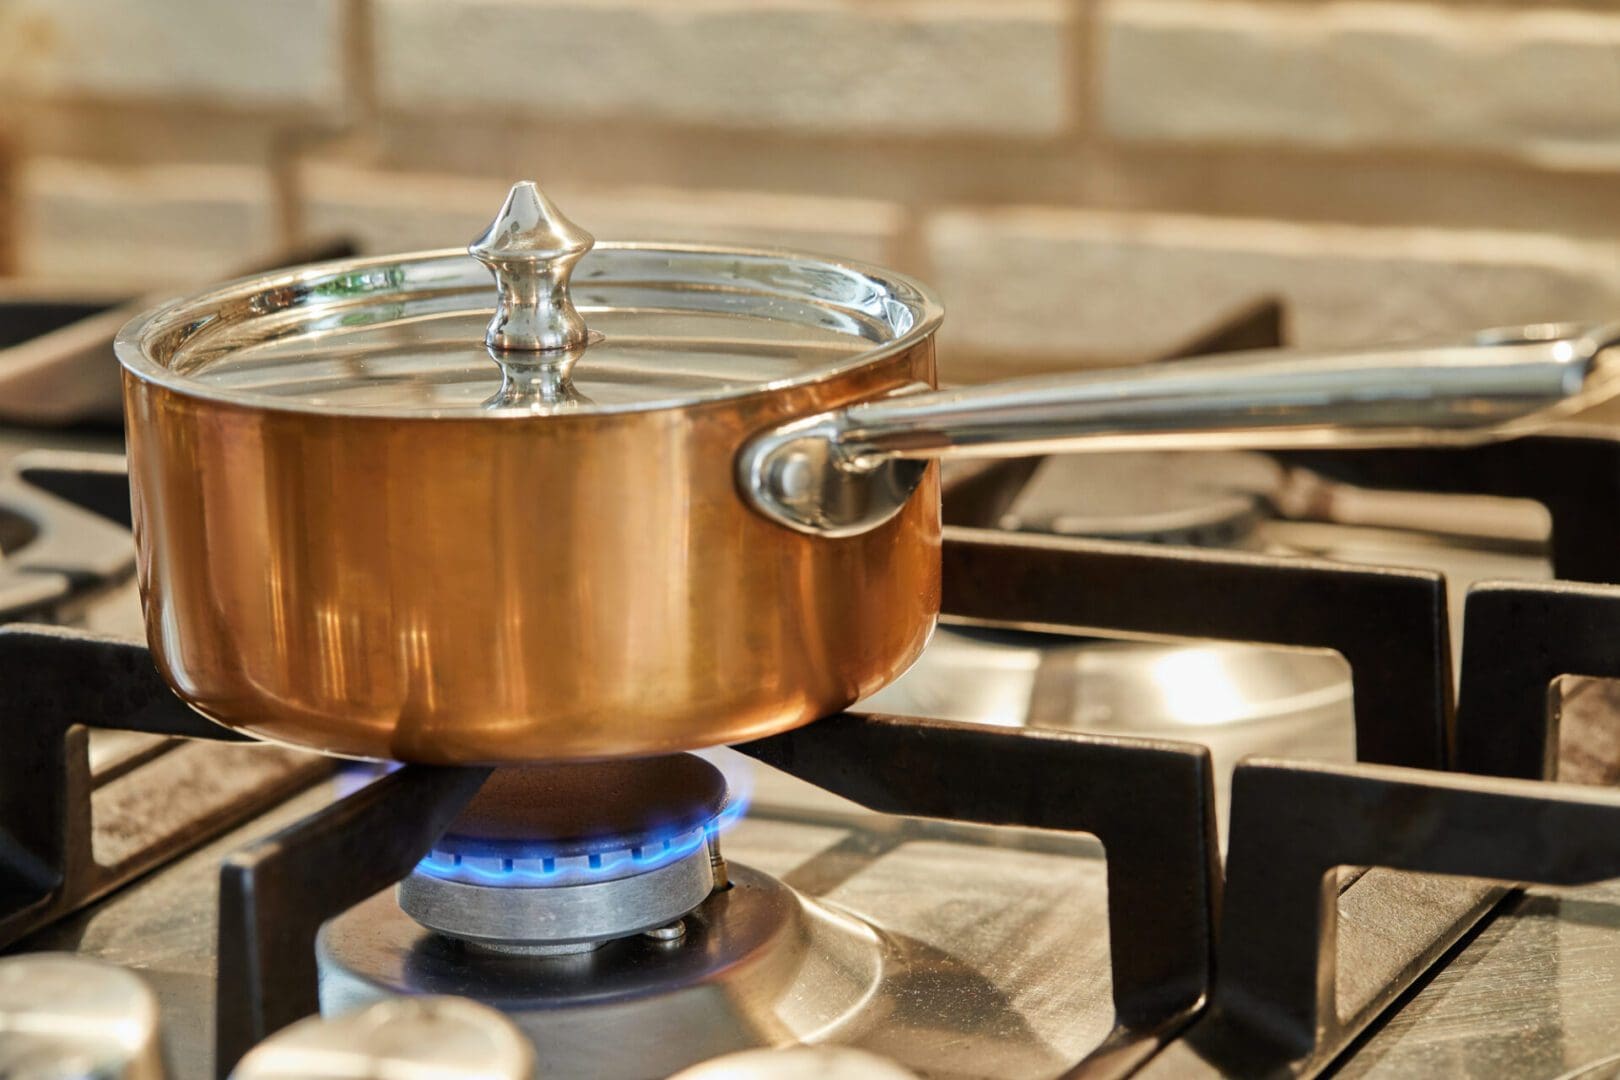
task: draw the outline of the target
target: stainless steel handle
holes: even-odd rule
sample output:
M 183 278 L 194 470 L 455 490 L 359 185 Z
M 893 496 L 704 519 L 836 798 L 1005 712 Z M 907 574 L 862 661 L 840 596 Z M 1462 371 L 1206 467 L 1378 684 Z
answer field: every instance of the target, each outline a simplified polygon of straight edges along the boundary
M 1598 355 L 1620 340 L 1620 325 L 1594 327 L 1553 324 L 1486 331 L 1467 344 L 1319 354 L 1274 350 L 1017 380 L 962 389 L 905 394 L 807 418 L 753 438 L 738 455 L 739 484 L 759 512 L 797 531 L 828 536 L 857 535 L 891 518 L 907 500 L 931 458 L 1015 456 L 1097 450 L 1468 444 L 1522 434 L 1613 392 Z

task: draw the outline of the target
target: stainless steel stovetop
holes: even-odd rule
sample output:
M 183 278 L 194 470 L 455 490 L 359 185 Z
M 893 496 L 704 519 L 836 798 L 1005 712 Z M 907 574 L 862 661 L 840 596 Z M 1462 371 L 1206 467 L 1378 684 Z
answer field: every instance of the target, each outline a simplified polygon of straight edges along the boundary
M 1216 499 L 1194 490 L 1155 520 L 1153 506 L 1065 516 L 1063 469 L 1020 478 L 980 521 L 1034 534 L 954 531 L 946 552 L 948 621 L 913 672 L 861 707 L 877 718 L 841 717 L 748 749 L 713 753 L 746 811 L 717 838 L 732 889 L 712 892 L 675 932 L 554 955 L 496 955 L 445 944 L 402 914 L 391 885 L 359 894 L 328 923 L 318 969 L 312 943 L 264 914 L 280 907 L 320 910 L 377 868 L 365 850 L 276 870 L 333 821 L 399 815 L 401 834 L 444 830 L 427 803 L 460 804 L 443 776 L 317 762 L 293 751 L 168 737 L 203 733 L 159 704 L 138 709 L 143 731 L 92 730 L 83 789 L 95 823 L 83 840 L 95 867 L 67 873 L 86 900 L 6 921 L 30 885 L 20 869 L 0 877 L 0 962 L 58 950 L 132 970 L 156 994 L 167 1074 L 185 1080 L 223 1074 L 219 1048 L 286 1008 L 286 950 L 305 950 L 328 1012 L 364 1007 L 389 984 L 496 1000 L 530 1033 L 537 1075 L 662 1076 L 736 1049 L 805 1042 L 861 1048 L 922 1077 L 1049 1077 L 1068 1075 L 1610 1076 L 1620 1049 L 1620 884 L 1620 857 L 1620 799 L 1603 788 L 1620 772 L 1620 695 L 1605 678 L 1564 678 L 1548 714 L 1539 708 L 1538 674 L 1620 675 L 1593 642 L 1620 625 L 1620 588 L 1548 584 L 1550 550 L 1563 574 L 1603 577 L 1602 555 L 1570 537 L 1608 512 L 1534 461 L 1501 483 L 1501 457 L 1459 455 L 1438 486 L 1462 496 L 1387 496 L 1371 490 L 1409 460 L 1239 462 Z M 94 638 L 21 634 L 0 632 L 0 675 L 50 688 L 63 670 L 94 684 L 142 655 Z M 35 568 L 72 584 L 59 604 L 26 611 L 119 638 L 139 635 L 139 614 L 127 562 L 94 577 L 73 567 Z M 33 461 L 31 499 L 83 495 L 67 477 L 90 460 L 18 458 L 19 449 L 116 450 L 116 436 L 0 431 L 0 470 Z M 1604 434 L 1571 430 L 1523 452 L 1620 468 Z M 83 688 L 11 697 L 0 687 L 0 736 L 30 707 L 50 712 Z M 1495 777 L 1541 775 L 1538 739 L 1558 748 L 1562 784 Z M 1133 487 L 1166 487 L 1154 461 L 1123 462 Z M 0 986 L 0 1061 L 11 1019 L 30 1013 Z M 769 1059 L 730 1075 L 790 1075 L 788 1059 Z M 1533 584 L 1485 587 L 1465 604 L 1471 583 L 1504 577 Z M 1507 496 L 1532 496 L 1550 485 L 1552 513 Z M 0 761 L 0 795 L 26 781 Z M 263 930 L 265 941 L 239 938 L 244 913 Z M 1452 664 L 1462 671 L 1462 708 L 1453 710 Z M 1511 891 L 1493 879 L 1554 881 Z M 1454 760 L 1483 777 L 1433 771 Z M 162 697 L 148 672 L 139 694 Z

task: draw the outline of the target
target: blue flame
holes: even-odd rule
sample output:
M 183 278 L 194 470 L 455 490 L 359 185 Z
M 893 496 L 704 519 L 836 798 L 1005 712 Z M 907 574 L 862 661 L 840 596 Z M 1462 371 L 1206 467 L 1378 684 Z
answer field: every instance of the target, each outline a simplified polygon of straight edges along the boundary
M 399 762 L 350 759 L 338 761 L 333 783 L 337 799 L 345 798 L 402 767 Z
M 703 848 L 710 837 L 728 829 L 746 813 L 748 799 L 733 797 L 709 823 L 642 846 L 589 856 L 584 862 L 569 858 L 567 866 L 559 866 L 557 857 L 525 857 L 526 866 L 517 866 L 515 859 L 477 858 L 451 854 L 448 861 L 430 854 L 417 864 L 418 871 L 437 878 L 503 887 L 536 887 L 628 876 L 624 871 L 633 867 L 636 873 L 646 872 L 679 860 Z M 538 859 L 539 869 L 531 866 Z

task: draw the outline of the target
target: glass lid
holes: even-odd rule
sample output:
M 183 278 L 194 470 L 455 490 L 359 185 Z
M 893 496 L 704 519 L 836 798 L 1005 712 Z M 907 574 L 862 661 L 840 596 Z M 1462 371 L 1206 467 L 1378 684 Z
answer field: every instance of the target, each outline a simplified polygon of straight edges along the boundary
M 134 375 L 190 395 L 283 410 L 382 416 L 513 416 L 642 410 L 682 406 L 816 381 L 913 345 L 938 327 L 941 306 L 925 288 L 898 274 L 850 263 L 784 252 L 685 245 L 599 244 L 561 215 L 531 182 L 515 185 L 492 226 L 463 253 L 450 251 L 318 264 L 276 275 L 247 279 L 165 305 L 125 326 L 116 344 L 119 359 Z

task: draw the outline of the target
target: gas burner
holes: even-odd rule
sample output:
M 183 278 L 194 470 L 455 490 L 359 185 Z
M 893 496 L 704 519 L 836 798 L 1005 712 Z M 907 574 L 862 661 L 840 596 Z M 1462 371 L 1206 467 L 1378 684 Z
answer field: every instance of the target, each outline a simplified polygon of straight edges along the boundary
M 713 1056 L 758 1046 L 764 1032 L 773 1040 L 818 1043 L 835 1036 L 841 1041 L 880 1031 L 893 1012 L 877 995 L 881 984 L 919 966 L 941 981 L 971 977 L 935 954 L 924 964 L 871 924 L 753 869 L 732 864 L 727 888 L 714 890 L 684 918 L 684 934 L 667 940 L 636 933 L 579 955 L 552 955 L 470 948 L 414 922 L 385 890 L 323 924 L 316 942 L 320 1012 L 330 1018 L 392 999 L 449 994 L 471 997 L 502 1012 L 528 1036 L 537 1050 L 538 1075 L 589 1076 L 604 1079 L 664 1076 Z
M 1271 511 L 1270 504 L 1282 489 L 1286 471 L 1268 456 L 1256 453 L 1220 452 L 1199 455 L 1147 452 L 1045 457 L 998 522 L 1004 529 L 1183 545 L 1219 547 L 1242 546 Z
M 399 907 L 426 928 L 482 949 L 548 955 L 588 952 L 611 940 L 641 933 L 680 937 L 680 920 L 715 889 L 716 831 L 727 795 L 722 773 L 702 758 L 682 754 L 633 760 L 498 769 L 398 890 Z
M 1343 660 L 1329 652 L 1218 642 L 1191 644 L 1106 640 L 1077 635 L 955 625 L 941 628 L 914 666 L 888 687 L 863 701 L 862 708 L 885 713 L 1005 726 L 1207 740 L 1221 729 L 1257 727 L 1257 740 L 1276 739 L 1286 731 L 1290 744 L 1310 735 L 1313 752 L 1336 758 L 1331 732 L 1348 729 L 1353 717 L 1350 674 Z
M 1181 739 L 1203 743 L 1213 755 L 1217 806 L 1223 830 L 1232 766 L 1251 754 L 1293 755 L 1320 761 L 1349 761 L 1355 758 L 1353 697 L 1349 666 L 1334 653 L 1229 642 L 1171 643 L 1101 640 L 1087 637 L 967 626 L 941 627 L 916 664 L 896 681 L 858 706 L 875 712 L 1000 726 Z
M 835 1028 L 846 1034 L 876 1015 L 864 1010 L 887 967 L 904 967 L 894 944 L 868 925 L 748 867 L 727 868 L 718 856 L 718 831 L 741 807 L 729 805 L 723 773 L 701 757 L 683 754 L 651 759 L 496 769 L 398 889 L 379 893 L 323 924 L 315 944 L 322 1015 L 335 1016 L 390 999 L 450 994 L 473 997 L 502 1011 L 534 1041 L 541 1073 L 611 1077 L 661 1076 L 714 1055 L 757 1045 L 760 1031 L 782 1032 L 808 1042 Z

